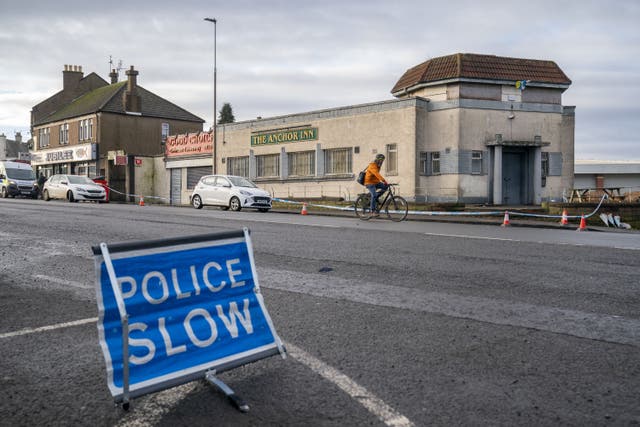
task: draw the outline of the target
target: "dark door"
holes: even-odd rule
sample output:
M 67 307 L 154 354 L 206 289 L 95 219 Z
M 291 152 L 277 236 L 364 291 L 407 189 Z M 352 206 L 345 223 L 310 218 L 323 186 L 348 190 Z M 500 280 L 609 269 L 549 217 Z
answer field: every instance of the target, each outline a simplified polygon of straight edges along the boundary
M 502 189 L 503 199 L 502 203 L 506 205 L 517 205 L 522 204 L 522 175 L 523 153 L 513 152 L 503 152 L 503 163 L 502 172 L 503 178 Z

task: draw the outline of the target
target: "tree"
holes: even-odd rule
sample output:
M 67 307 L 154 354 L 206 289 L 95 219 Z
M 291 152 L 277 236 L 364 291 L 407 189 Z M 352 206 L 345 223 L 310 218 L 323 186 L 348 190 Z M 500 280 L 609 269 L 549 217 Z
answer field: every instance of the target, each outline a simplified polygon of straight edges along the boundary
M 234 117 L 232 108 L 230 104 L 231 103 L 224 103 L 219 113 L 218 124 L 234 123 L 235 121 L 235 117 Z

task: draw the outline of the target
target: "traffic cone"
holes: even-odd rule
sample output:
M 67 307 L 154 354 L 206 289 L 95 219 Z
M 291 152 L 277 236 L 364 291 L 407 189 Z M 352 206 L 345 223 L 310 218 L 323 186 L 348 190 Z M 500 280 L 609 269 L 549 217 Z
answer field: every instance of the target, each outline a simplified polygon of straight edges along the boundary
M 584 213 L 581 217 L 580 225 L 576 231 L 587 231 L 586 222 L 586 218 L 585 220 Z
M 306 202 L 305 204 L 304 202 L 303 205 L 301 212 L 301 215 L 308 215 L 307 206 Z
M 139 206 L 145 206 L 144 199 L 141 195 L 139 202 Z
M 562 216 L 560 223 L 560 224 L 564 226 L 564 225 L 568 225 L 568 221 L 567 210 L 565 209 L 563 209 Z
M 508 216 L 508 211 L 505 211 L 504 219 L 502 225 L 500 225 L 504 227 L 506 226 L 510 226 L 509 215 Z

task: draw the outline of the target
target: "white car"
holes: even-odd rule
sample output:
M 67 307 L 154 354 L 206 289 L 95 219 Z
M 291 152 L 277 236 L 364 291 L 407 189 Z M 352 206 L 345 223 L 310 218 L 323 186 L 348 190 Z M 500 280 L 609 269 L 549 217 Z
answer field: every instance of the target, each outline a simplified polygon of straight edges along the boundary
M 80 200 L 102 202 L 106 201 L 106 192 L 104 188 L 86 176 L 68 175 L 53 175 L 44 183 L 42 196 L 45 201 L 52 199 L 65 199 L 72 203 Z
M 243 208 L 250 208 L 257 209 L 262 212 L 267 212 L 272 206 L 272 201 L 269 193 L 259 188 L 252 182 L 244 177 L 224 175 L 208 175 L 201 178 L 195 188 L 191 196 L 191 203 L 194 208 L 199 209 L 206 205 L 220 206 L 224 210 L 230 209 L 234 211 L 239 211 Z

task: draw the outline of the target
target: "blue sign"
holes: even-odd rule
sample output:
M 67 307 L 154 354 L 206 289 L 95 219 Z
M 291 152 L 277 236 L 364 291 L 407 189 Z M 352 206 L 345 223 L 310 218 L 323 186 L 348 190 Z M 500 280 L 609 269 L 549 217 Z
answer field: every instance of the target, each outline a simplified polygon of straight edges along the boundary
M 260 294 L 248 230 L 170 240 L 105 245 L 94 247 L 99 314 L 99 336 L 107 367 L 108 385 L 111 393 L 117 400 L 128 393 L 132 397 L 183 383 L 202 376 L 207 371 L 213 369 L 219 372 L 265 357 L 283 352 L 282 343 L 276 333 Z M 128 323 L 128 343 L 123 341 L 123 330 Z M 117 284 L 113 284 L 108 270 L 111 264 Z M 128 370 L 124 367 L 123 355 L 128 353 Z

